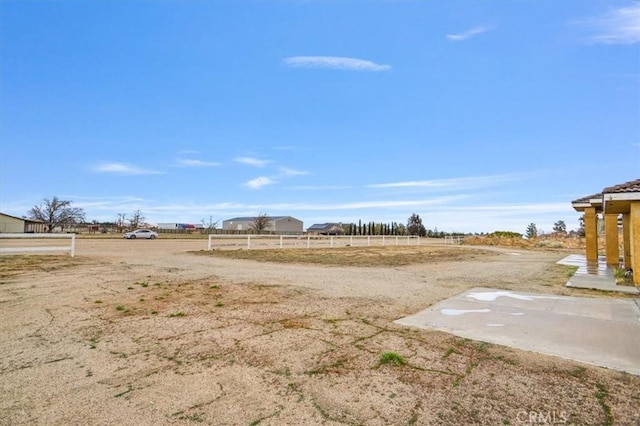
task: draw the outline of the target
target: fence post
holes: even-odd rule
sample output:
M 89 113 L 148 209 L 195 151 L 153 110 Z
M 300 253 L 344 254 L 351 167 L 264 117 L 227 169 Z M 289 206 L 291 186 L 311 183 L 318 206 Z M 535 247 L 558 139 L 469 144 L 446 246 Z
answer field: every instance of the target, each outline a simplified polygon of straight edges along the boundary
M 71 249 L 71 253 L 70 251 L 71 257 L 73 257 L 75 256 L 75 237 L 76 237 L 75 233 L 72 234 Z
M 208 250 L 211 251 L 212 249 L 212 234 L 209 234 L 208 239 Z
M 283 247 L 283 237 L 281 234 L 280 239 L 280 247 L 278 248 L 282 249 Z
M 397 235 L 395 239 L 396 239 L 396 246 L 400 245 L 399 244 L 399 238 Z
M 310 236 L 308 236 L 307 241 L 307 249 L 310 248 Z
M 251 236 L 252 235 L 248 234 L 247 239 L 247 249 L 250 249 L 251 245 Z
M 330 247 L 333 248 L 334 246 L 334 238 L 332 235 L 330 238 Z
M 368 236 L 367 237 L 367 246 L 370 246 L 370 238 L 372 237 Z

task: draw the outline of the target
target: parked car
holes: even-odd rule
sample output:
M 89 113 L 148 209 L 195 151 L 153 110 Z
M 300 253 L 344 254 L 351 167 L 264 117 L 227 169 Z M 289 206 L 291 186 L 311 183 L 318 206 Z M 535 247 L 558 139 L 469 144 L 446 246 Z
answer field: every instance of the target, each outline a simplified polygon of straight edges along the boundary
M 127 239 L 135 239 L 139 238 L 144 239 L 154 239 L 158 237 L 158 233 L 154 231 L 146 229 L 139 229 L 137 230 L 125 233 L 123 237 Z

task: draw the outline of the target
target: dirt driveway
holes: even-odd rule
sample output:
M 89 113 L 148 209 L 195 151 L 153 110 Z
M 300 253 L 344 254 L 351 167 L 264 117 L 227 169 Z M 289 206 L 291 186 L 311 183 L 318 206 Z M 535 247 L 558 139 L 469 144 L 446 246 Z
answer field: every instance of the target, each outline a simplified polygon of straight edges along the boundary
M 0 277 L 0 424 L 119 424 L 123 425 L 158 424 L 274 425 L 279 424 L 544 424 L 638 424 L 640 377 L 556 358 L 451 336 L 442 332 L 404 328 L 391 322 L 475 286 L 570 295 L 593 295 L 563 287 L 568 269 L 554 264 L 567 253 L 468 248 L 463 259 L 431 256 L 450 247 L 424 247 L 424 262 L 395 267 L 357 267 L 280 264 L 222 258 L 188 253 L 206 248 L 205 240 L 121 240 L 79 239 L 75 258 L 47 254 L 21 272 L 18 268 Z M 21 263 L 23 256 L 2 256 L 2 266 Z

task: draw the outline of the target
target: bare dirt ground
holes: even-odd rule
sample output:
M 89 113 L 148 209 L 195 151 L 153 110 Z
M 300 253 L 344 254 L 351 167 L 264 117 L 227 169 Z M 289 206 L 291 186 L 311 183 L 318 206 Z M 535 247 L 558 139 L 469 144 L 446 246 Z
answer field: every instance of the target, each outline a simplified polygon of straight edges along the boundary
M 204 240 L 170 240 L 142 241 L 79 239 L 75 259 L 65 255 L 0 256 L 0 424 L 94 425 L 209 424 L 221 425 L 332 424 L 366 425 L 443 424 L 640 424 L 640 377 L 566 360 L 465 339 L 439 332 L 404 328 L 391 322 L 475 286 L 580 296 L 597 296 L 594 292 L 565 289 L 568 269 L 554 264 L 568 253 L 514 249 L 457 247 L 379 248 L 387 253 L 402 249 L 415 256 L 410 264 L 383 266 L 344 266 L 265 262 L 192 252 L 206 248 Z M 371 256 L 385 256 L 373 250 Z

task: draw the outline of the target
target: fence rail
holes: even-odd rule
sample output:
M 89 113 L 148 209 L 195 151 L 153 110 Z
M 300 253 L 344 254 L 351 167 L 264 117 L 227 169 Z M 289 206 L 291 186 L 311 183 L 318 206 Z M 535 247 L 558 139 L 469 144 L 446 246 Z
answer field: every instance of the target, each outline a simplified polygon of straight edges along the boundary
M 420 237 L 416 236 L 345 236 L 277 235 L 218 235 L 210 234 L 208 240 L 208 250 L 212 250 L 215 248 L 232 247 L 246 247 L 247 249 L 258 248 L 326 248 L 354 246 L 363 246 L 420 245 Z M 218 241 L 214 245 L 214 240 Z
M 445 244 L 459 244 L 464 240 L 464 236 L 445 236 L 444 239 Z
M 0 247 L 0 253 L 11 253 L 34 252 L 57 251 L 69 251 L 72 258 L 75 256 L 75 234 L 60 234 L 38 233 L 0 233 L 0 239 L 53 239 L 70 238 L 70 245 L 66 246 L 52 246 L 48 245 L 34 246 L 18 246 L 8 247 L 4 246 Z

